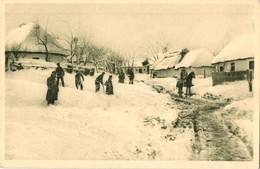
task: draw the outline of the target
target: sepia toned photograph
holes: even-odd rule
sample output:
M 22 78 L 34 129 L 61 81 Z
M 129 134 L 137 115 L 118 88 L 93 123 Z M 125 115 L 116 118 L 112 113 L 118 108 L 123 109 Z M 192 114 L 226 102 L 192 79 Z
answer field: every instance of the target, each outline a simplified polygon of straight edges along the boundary
M 11 161 L 55 160 L 104 161 L 118 162 L 122 161 L 155 162 L 165 161 L 182 162 L 208 161 L 217 162 L 243 162 L 253 164 L 260 154 L 254 150 L 259 143 L 255 128 L 259 121 L 257 109 L 259 89 L 258 60 L 258 26 L 256 20 L 258 1 L 248 1 L 248 3 L 209 3 L 202 3 L 170 1 L 162 2 L 157 1 L 87 2 L 75 3 L 71 2 L 39 3 L 29 2 L 23 3 L 7 1 L 4 5 L 4 64 L 4 126 L 4 160 Z M 181 164 L 177 167 L 182 168 Z

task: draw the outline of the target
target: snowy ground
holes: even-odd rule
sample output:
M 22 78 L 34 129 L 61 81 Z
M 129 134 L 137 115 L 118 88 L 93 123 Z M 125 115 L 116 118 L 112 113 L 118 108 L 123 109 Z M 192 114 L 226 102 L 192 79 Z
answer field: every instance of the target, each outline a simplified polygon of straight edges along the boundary
M 94 77 L 87 76 L 85 82 L 85 91 L 76 90 L 74 83 L 74 74 L 65 73 L 65 87 L 60 87 L 59 100 L 55 106 L 47 106 L 45 99 L 47 89 L 46 80 L 49 76 L 52 70 L 24 70 L 14 72 L 6 72 L 6 79 L 6 159 L 27 160 L 92 160 L 96 159 L 101 160 L 107 159 L 134 160 L 192 160 L 194 156 L 193 154 L 194 140 L 194 132 L 192 128 L 188 128 L 184 129 L 180 128 L 173 129 L 172 124 L 177 118 L 180 112 L 182 111 L 178 104 L 171 99 L 170 95 L 158 93 L 150 86 L 155 85 L 161 85 L 167 90 L 174 91 L 176 82 L 174 78 L 154 79 L 150 79 L 148 75 L 136 75 L 136 81 L 134 85 L 124 84 L 118 84 L 116 75 L 113 80 L 115 96 L 108 96 L 103 93 L 94 93 Z M 246 138 L 246 146 L 252 147 L 253 107 L 253 94 L 249 93 L 247 83 L 243 81 L 212 87 L 210 78 L 204 79 L 194 79 L 194 85 L 193 92 L 198 93 L 194 98 L 200 99 L 203 94 L 207 92 L 217 95 L 222 95 L 225 97 L 233 97 L 232 102 L 223 108 L 222 114 L 227 113 L 226 119 L 232 122 L 233 126 L 238 126 L 241 132 Z M 104 76 L 104 81 L 109 77 L 108 73 Z M 236 92 L 238 87 L 241 92 Z M 202 159 L 208 159 L 204 155 Z

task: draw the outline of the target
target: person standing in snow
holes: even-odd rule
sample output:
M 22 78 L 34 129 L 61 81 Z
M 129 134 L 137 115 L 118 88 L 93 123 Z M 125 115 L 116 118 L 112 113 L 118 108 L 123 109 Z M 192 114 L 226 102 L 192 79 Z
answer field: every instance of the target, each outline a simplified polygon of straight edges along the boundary
M 105 73 L 106 72 L 101 72 L 103 73 L 99 75 L 95 80 L 95 91 L 96 93 L 100 91 L 100 84 L 101 84 L 104 90 L 103 83 L 103 77 Z
M 118 76 L 119 80 L 117 81 L 120 83 L 124 83 L 125 75 L 125 74 L 122 69 L 121 70 Z
M 186 68 L 182 68 L 180 73 L 180 77 L 177 82 L 176 86 L 178 89 L 178 93 L 181 98 L 182 96 L 184 84 L 186 80 L 188 74 L 185 69 Z
M 75 77 L 75 84 L 77 89 L 80 87 L 81 90 L 83 90 L 83 84 L 82 84 L 84 80 L 84 78 L 83 74 L 79 71 L 77 71 Z
M 47 80 L 47 85 L 48 89 L 47 92 L 46 99 L 48 103 L 48 105 L 50 104 L 54 105 L 55 100 L 58 100 L 58 96 L 59 88 L 57 84 L 56 76 L 56 72 L 54 70 L 51 74 L 51 75 Z
M 60 65 L 60 63 L 57 63 L 57 69 L 56 67 L 57 77 L 57 84 L 59 87 L 59 81 L 60 79 L 63 87 L 66 86 L 64 84 L 64 80 L 63 75 L 64 77 L 65 73 L 63 69 Z
M 113 95 L 114 94 L 113 89 L 112 79 L 112 75 L 110 75 L 108 79 L 105 83 L 106 89 L 106 94 L 109 95 Z
M 134 75 L 133 68 L 130 68 L 128 73 L 129 79 L 129 84 L 133 84 L 134 82 Z

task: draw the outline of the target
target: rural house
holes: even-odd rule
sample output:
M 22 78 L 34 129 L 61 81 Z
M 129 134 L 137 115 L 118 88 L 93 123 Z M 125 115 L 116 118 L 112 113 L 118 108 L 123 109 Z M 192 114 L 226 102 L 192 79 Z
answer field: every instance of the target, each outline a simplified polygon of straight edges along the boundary
M 194 71 L 195 74 L 198 75 L 202 75 L 204 78 L 212 75 L 213 65 L 212 67 L 211 63 L 214 58 L 214 56 L 206 49 L 202 49 L 204 48 L 200 49 L 193 50 L 187 53 L 181 62 L 176 65 L 175 68 L 176 70 L 180 71 L 181 68 L 186 68 L 187 72 Z
M 59 43 L 54 39 L 52 35 L 47 32 L 45 32 L 38 24 L 32 23 L 28 23 L 30 24 L 22 24 L 17 28 L 8 33 L 6 37 L 5 48 L 6 48 L 5 52 L 6 58 L 6 66 L 9 66 L 10 62 L 11 59 L 16 60 L 28 60 L 26 59 L 32 60 L 45 61 L 46 57 L 46 53 L 47 53 L 45 48 L 44 45 L 40 44 L 41 43 L 39 37 L 44 40 L 44 36 L 47 36 L 48 40 L 47 45 L 49 62 L 59 63 L 63 61 L 65 56 L 66 56 L 66 53 L 60 49 L 61 47 Z
M 246 33 L 239 36 L 238 36 L 227 44 L 219 54 L 213 59 L 212 64 L 215 67 L 212 75 L 213 81 L 213 85 L 216 85 L 226 81 L 228 81 L 243 80 L 247 78 L 247 72 L 249 71 L 253 71 L 254 67 L 254 36 L 255 38 L 254 33 Z
M 166 77 L 170 77 L 177 76 L 178 72 L 179 71 L 175 70 L 175 65 L 178 64 L 181 58 L 180 51 L 174 51 L 176 52 L 171 52 L 163 54 L 163 55 L 162 59 L 157 60 L 153 65 L 151 68 L 151 71 L 152 77 L 157 77 L 161 78 Z

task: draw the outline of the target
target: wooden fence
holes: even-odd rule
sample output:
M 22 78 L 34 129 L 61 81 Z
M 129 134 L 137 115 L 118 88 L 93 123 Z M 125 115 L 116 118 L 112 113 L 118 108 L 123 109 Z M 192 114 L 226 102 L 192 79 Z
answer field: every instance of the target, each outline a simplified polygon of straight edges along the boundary
M 239 71 L 235 72 L 212 72 L 213 86 L 220 84 L 222 84 L 224 82 L 230 82 L 240 80 L 246 80 L 247 78 L 247 72 L 249 71 Z

